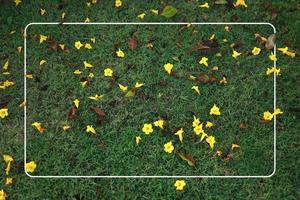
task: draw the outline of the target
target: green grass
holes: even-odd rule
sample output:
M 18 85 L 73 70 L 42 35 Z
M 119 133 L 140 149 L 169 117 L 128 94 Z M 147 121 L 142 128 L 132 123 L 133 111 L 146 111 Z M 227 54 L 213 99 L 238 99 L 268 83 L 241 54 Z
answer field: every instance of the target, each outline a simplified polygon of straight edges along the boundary
M 27 63 L 27 71 L 32 73 L 35 78 L 27 80 L 27 159 L 36 161 L 38 167 L 34 175 L 251 175 L 267 175 L 273 172 L 273 123 L 259 124 L 262 113 L 273 108 L 273 78 L 265 76 L 265 69 L 273 64 L 267 58 L 269 52 L 264 49 L 257 58 L 248 54 L 254 46 L 259 46 L 253 35 L 258 32 L 265 36 L 272 34 L 272 27 L 264 25 L 231 26 L 232 32 L 224 32 L 224 26 L 200 25 L 179 33 L 180 25 L 125 25 L 119 26 L 99 25 L 79 26 L 33 25 L 28 28 Z M 0 101 L 9 96 L 9 117 L 0 121 L 0 154 L 12 154 L 14 158 L 11 175 L 14 179 L 13 186 L 4 186 L 4 162 L 0 162 L 0 175 L 3 180 L 0 185 L 12 199 L 159 199 L 191 199 L 197 197 L 201 199 L 232 199 L 233 195 L 237 199 L 299 199 L 299 173 L 297 169 L 300 160 L 297 152 L 299 148 L 299 91 L 297 87 L 299 76 L 299 56 L 293 59 L 278 54 L 278 64 L 283 72 L 277 79 L 277 104 L 285 113 L 277 119 L 277 172 L 272 178 L 262 179 L 186 179 L 187 185 L 183 192 L 174 191 L 174 179 L 35 179 L 25 176 L 23 168 L 23 110 L 17 106 L 23 99 L 23 55 L 16 52 L 16 47 L 23 44 L 22 31 L 29 22 L 46 21 L 58 21 L 62 12 L 67 12 L 66 21 L 83 21 L 87 16 L 93 21 L 137 21 L 136 16 L 142 12 L 155 8 L 161 10 L 165 5 L 158 2 L 135 2 L 123 1 L 124 6 L 120 9 L 113 8 L 113 2 L 100 2 L 88 9 L 85 3 L 68 2 L 61 10 L 56 8 L 57 2 L 24 2 L 17 8 L 11 3 L 3 3 L 0 9 L 1 15 L 1 45 L 0 64 L 10 59 L 10 76 L 1 75 L 1 80 L 13 80 L 17 84 L 0 92 Z M 242 8 L 229 10 L 224 6 L 213 6 L 207 10 L 199 10 L 197 1 L 167 2 L 180 10 L 172 19 L 167 19 L 147 13 L 144 21 L 230 21 L 235 13 L 238 17 L 238 21 L 271 21 L 277 28 L 277 46 L 281 47 L 287 45 L 298 53 L 299 14 L 296 10 L 296 2 L 288 3 L 273 2 L 279 15 L 273 20 L 261 1 L 256 3 L 249 2 L 247 10 Z M 206 133 L 216 136 L 216 147 L 212 151 L 205 142 L 197 143 L 191 125 L 193 113 L 203 121 L 212 121 L 216 125 Z M 183 126 L 185 132 L 184 143 L 180 144 L 176 137 L 164 134 L 157 127 L 151 136 L 144 135 L 141 130 L 143 124 L 155 121 L 160 117 L 167 120 L 169 131 Z M 206 68 L 198 64 L 198 59 L 205 54 L 188 51 L 198 42 L 209 37 L 215 33 L 220 46 L 215 52 L 206 55 L 210 62 L 210 68 Z M 203 84 L 186 79 L 191 74 L 208 73 L 214 64 L 220 69 L 212 74 L 217 77 L 227 76 L 228 84 Z M 192 155 L 197 161 L 196 167 L 190 167 L 174 154 L 166 154 L 163 150 L 163 144 L 172 140 L 176 149 L 181 149 Z M 60 43 L 65 43 L 70 52 L 52 52 L 46 43 L 39 45 L 38 34 L 49 35 Z M 146 84 L 131 98 L 125 98 L 123 93 L 117 88 L 117 83 L 133 86 L 137 80 Z M 228 151 L 232 143 L 240 144 L 241 148 L 230 152 L 234 159 L 226 162 L 215 156 L 216 150 Z M 92 50 L 74 50 L 74 41 L 88 41 L 92 36 L 97 38 Z M 91 105 L 100 107 L 107 113 L 103 125 L 98 125 L 96 116 L 88 110 Z M 71 121 L 67 119 L 67 113 L 75 98 L 81 99 L 81 103 L 75 120 Z M 237 60 L 232 59 L 229 43 L 240 41 L 242 45 L 238 50 L 244 54 Z M 136 50 L 130 50 L 127 46 L 127 40 L 135 30 L 140 44 Z M 73 74 L 73 70 L 81 68 L 84 60 L 93 64 L 94 68 L 87 70 L 78 77 Z M 79 77 L 85 77 L 92 71 L 95 75 L 89 86 L 81 89 Z M 103 69 L 107 67 L 111 67 L 118 78 L 115 82 L 103 77 Z M 31 126 L 32 121 L 41 121 L 47 130 L 44 134 L 38 134 Z M 126 54 L 124 59 L 114 58 L 114 46 L 118 42 Z M 163 64 L 173 62 L 176 76 L 168 76 L 163 69 Z M 221 108 L 222 116 L 209 116 L 209 110 L 215 102 Z M 93 124 L 97 131 L 97 136 L 90 136 L 85 133 L 86 124 Z M 106 94 L 101 102 L 93 102 L 86 97 L 95 94 Z M 194 85 L 200 85 L 201 96 L 196 95 L 190 88 Z M 67 122 L 73 126 L 69 132 L 63 132 L 61 126 Z M 40 17 L 37 10 L 41 7 L 47 8 L 46 16 Z M 239 127 L 240 122 L 246 122 L 251 126 L 243 131 Z M 133 138 L 138 135 L 142 136 L 141 144 L 137 146 Z M 144 47 L 149 40 L 153 40 L 154 49 Z M 45 65 L 39 66 L 40 59 L 48 60 Z M 16 30 L 16 34 L 8 34 L 12 30 Z M 142 92 L 147 99 L 140 98 Z M 222 42 L 223 37 L 227 39 L 227 43 Z M 106 144 L 101 149 L 98 144 Z M 220 52 L 222 57 L 214 56 Z M 178 56 L 179 62 L 173 59 Z M 199 32 L 193 33 L 193 29 Z

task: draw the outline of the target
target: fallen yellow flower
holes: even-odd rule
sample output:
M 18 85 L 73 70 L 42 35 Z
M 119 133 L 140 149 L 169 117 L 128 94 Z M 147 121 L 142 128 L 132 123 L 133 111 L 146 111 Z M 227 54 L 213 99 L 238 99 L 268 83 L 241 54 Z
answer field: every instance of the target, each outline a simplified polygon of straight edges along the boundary
M 176 133 L 174 134 L 178 136 L 181 143 L 183 142 L 183 135 L 184 131 L 182 127 L 181 129 L 176 132 Z
M 156 127 L 160 127 L 161 129 L 165 128 L 163 127 L 164 123 L 164 120 L 160 120 L 162 119 L 155 121 L 154 124 Z
M 125 55 L 125 53 L 119 48 L 117 52 L 116 50 L 116 53 L 117 57 L 123 58 Z
M 96 134 L 96 130 L 94 129 L 92 125 L 87 125 L 86 130 L 87 133 Z
M 217 105 L 215 103 L 212 108 L 210 110 L 210 115 L 221 115 L 221 113 L 219 107 L 215 106 Z
M 108 68 L 104 69 L 104 76 L 108 77 L 112 77 L 113 75 L 113 70 L 111 68 Z
M 8 116 L 8 108 L 1 108 L 0 111 L 0 118 L 4 119 L 4 118 Z
M 172 153 L 174 149 L 174 147 L 172 143 L 172 141 L 169 142 L 165 144 L 164 145 L 164 151 L 168 153 Z
M 46 130 L 43 128 L 42 129 L 42 124 L 38 122 L 34 122 L 33 124 L 32 122 L 32 126 L 34 126 L 37 131 L 41 133 L 42 133 Z
M 25 168 L 27 173 L 33 173 L 36 169 L 37 166 L 35 162 L 33 161 L 29 161 L 31 162 L 26 163 Z
M 73 102 L 76 108 L 78 109 L 79 107 L 80 101 L 77 99 L 76 98 Z
M 47 40 L 47 36 L 43 35 L 40 34 L 40 41 L 39 39 L 40 44 Z
M 214 147 L 215 141 L 215 137 L 213 136 L 208 136 L 206 139 L 206 141 L 209 145 L 212 150 Z
M 180 191 L 183 190 L 186 185 L 186 182 L 183 180 L 176 180 L 175 184 L 174 185 L 176 189 L 176 190 Z
M 192 89 L 196 91 L 195 92 L 199 95 L 200 95 L 200 91 L 198 86 L 192 86 Z
M 149 124 L 145 123 L 142 129 L 143 132 L 147 135 L 148 135 L 153 132 L 152 124 Z
M 208 58 L 206 57 L 202 57 L 200 61 L 199 59 L 199 64 L 201 64 L 207 67 L 208 67 Z
M 166 70 L 168 74 L 171 75 L 172 69 L 173 69 L 173 65 L 174 64 L 168 63 L 164 65 L 165 72 Z

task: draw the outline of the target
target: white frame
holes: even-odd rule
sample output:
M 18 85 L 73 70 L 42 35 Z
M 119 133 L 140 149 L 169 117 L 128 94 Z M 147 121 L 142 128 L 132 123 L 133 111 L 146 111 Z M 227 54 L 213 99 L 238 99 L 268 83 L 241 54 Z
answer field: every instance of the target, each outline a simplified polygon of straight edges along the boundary
M 162 175 L 156 176 L 114 176 L 76 176 L 72 175 L 62 176 L 53 176 L 49 175 L 45 176 L 36 176 L 29 174 L 26 170 L 26 129 L 26 105 L 24 108 L 24 171 L 26 175 L 32 178 L 270 178 L 275 174 L 276 170 L 276 114 L 274 117 L 274 122 L 273 126 L 274 130 L 274 144 L 273 149 L 274 153 L 273 164 L 273 172 L 268 175 L 244 176 L 246 175 L 228 176 L 160 176 Z M 26 103 L 26 76 L 27 72 L 26 71 L 26 44 L 27 28 L 32 25 L 57 25 L 61 24 L 70 25 L 184 25 L 190 23 L 186 22 L 126 22 L 92 22 L 88 23 L 80 22 L 66 22 L 62 23 L 58 22 L 34 22 L 26 25 L 24 32 L 25 35 L 24 40 L 24 100 Z M 274 31 L 274 34 L 276 34 L 276 29 L 274 25 L 270 23 L 264 22 L 206 22 L 195 22 L 190 24 L 195 25 L 209 25 L 207 24 L 214 25 L 268 25 L 272 27 Z M 274 95 L 274 111 L 276 108 L 276 75 L 274 72 L 274 89 L 273 87 Z M 276 57 L 276 44 L 274 47 L 274 54 Z M 274 67 L 276 67 L 276 61 L 274 61 Z

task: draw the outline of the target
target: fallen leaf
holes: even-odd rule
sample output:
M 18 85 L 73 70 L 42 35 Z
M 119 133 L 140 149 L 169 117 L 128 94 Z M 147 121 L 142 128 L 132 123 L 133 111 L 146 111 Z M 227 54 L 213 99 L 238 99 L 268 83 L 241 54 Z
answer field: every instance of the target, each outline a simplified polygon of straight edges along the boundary
M 245 123 L 241 123 L 239 126 L 240 129 L 245 129 L 249 127 L 249 124 Z
M 75 107 L 72 106 L 68 113 L 68 118 L 70 119 L 74 119 L 76 116 L 76 111 Z
M 265 42 L 265 47 L 270 50 L 274 48 L 276 38 L 275 34 L 273 34 L 269 36 L 266 43 Z
M 53 51 L 57 51 L 58 49 L 58 42 L 52 39 L 49 39 L 48 42 L 50 46 L 50 47 Z
M 204 83 L 212 83 L 217 81 L 217 78 L 216 78 L 209 74 L 201 73 L 197 78 L 198 81 Z
M 207 53 L 205 54 L 211 53 L 217 48 L 218 48 L 219 45 L 216 39 L 212 39 L 214 40 L 204 40 L 200 42 L 198 42 L 190 51 L 190 52 L 194 52 Z
M 177 152 L 176 152 L 179 157 L 183 160 L 187 162 L 188 164 L 189 165 L 193 167 L 196 165 L 196 161 L 191 155 L 185 154 L 179 151 Z
M 136 49 L 138 46 L 138 41 L 136 35 L 136 31 L 135 34 L 134 32 L 130 38 L 129 38 L 127 43 L 129 48 L 132 50 Z
M 177 9 L 171 6 L 166 6 L 161 13 L 161 16 L 165 16 L 163 17 L 169 18 L 173 17 L 178 11 Z
M 101 108 L 97 107 L 92 107 L 91 106 L 90 111 L 96 113 L 98 117 L 99 117 L 103 118 L 105 115 L 105 113 Z

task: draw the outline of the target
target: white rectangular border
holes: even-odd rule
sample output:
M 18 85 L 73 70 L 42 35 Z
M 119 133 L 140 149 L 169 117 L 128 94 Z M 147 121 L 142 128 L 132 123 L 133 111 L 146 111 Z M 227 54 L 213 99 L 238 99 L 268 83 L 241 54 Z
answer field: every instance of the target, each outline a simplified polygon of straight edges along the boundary
M 24 100 L 26 103 L 26 73 L 27 75 L 26 68 L 26 48 L 27 28 L 32 25 L 183 25 L 187 24 L 198 25 L 268 25 L 272 27 L 274 31 L 274 34 L 276 34 L 276 29 L 274 25 L 270 23 L 264 22 L 191 22 L 193 23 L 185 22 L 92 22 L 88 23 L 80 22 L 66 22 L 62 23 L 58 22 L 34 22 L 26 25 L 24 32 L 25 36 L 24 39 Z M 235 176 L 72 176 L 74 175 L 68 176 L 36 176 L 29 174 L 26 170 L 26 130 L 27 132 L 26 125 L 26 105 L 24 108 L 24 171 L 26 175 L 32 178 L 270 178 L 275 174 L 276 170 L 276 114 L 274 117 L 274 125 L 273 123 L 274 132 L 273 139 L 274 137 L 273 155 L 274 153 L 273 164 L 273 172 L 269 175 L 245 176 L 244 175 L 240 176 L 239 175 Z M 273 87 L 274 95 L 274 111 L 276 108 L 276 73 L 274 73 L 274 89 Z M 275 44 L 273 53 L 276 57 L 276 46 Z M 274 61 L 274 67 L 276 67 L 276 61 Z

